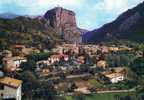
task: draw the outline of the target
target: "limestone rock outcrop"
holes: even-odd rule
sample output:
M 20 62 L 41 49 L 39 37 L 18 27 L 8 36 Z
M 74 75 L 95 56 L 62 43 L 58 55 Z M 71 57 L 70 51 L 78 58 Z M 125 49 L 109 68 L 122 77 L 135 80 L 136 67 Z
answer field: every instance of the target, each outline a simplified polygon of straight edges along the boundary
M 80 42 L 81 40 L 81 34 L 77 27 L 75 13 L 72 11 L 65 9 L 61 7 L 57 7 L 53 9 L 46 12 L 46 14 L 44 16 L 45 19 L 49 20 L 51 26 L 57 30 L 57 31 L 62 37 L 65 41 L 70 42 Z

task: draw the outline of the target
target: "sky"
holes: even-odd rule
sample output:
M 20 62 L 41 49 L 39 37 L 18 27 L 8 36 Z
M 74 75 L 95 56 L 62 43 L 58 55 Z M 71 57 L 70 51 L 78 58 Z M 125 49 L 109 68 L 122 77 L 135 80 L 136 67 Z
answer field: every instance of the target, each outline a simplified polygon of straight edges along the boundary
M 140 3 L 144 0 L 0 0 L 0 13 L 9 13 L 21 15 L 43 15 L 46 11 L 55 7 L 60 6 L 70 10 L 72 10 L 76 13 L 76 17 L 78 26 L 85 29 L 92 30 L 100 27 L 106 23 L 110 22 L 117 18 L 119 14 L 120 14 L 128 9 L 129 9 L 136 6 L 136 5 Z

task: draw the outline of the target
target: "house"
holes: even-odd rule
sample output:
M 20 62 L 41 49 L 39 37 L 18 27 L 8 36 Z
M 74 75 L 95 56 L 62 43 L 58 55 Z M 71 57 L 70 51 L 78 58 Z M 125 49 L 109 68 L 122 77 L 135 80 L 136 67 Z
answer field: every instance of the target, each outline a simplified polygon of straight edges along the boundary
M 109 51 L 115 52 L 119 51 L 119 48 L 117 47 L 109 47 Z
M 64 54 L 53 54 L 55 55 L 51 55 L 48 59 L 48 60 L 50 64 L 54 64 L 55 62 L 59 62 L 62 58 L 64 61 L 68 61 L 69 60 L 69 56 Z
M 107 71 L 103 72 L 98 75 L 98 80 L 103 83 L 110 83 L 108 82 L 113 83 L 117 83 L 124 80 L 127 72 L 125 68 L 119 67 L 115 68 L 110 70 L 112 71 Z
M 14 54 L 14 55 L 19 56 L 25 56 L 30 54 L 31 53 L 36 52 L 34 53 L 39 53 L 40 51 L 40 50 L 33 47 L 28 47 L 28 48 L 24 46 L 26 45 L 15 45 L 14 48 L 14 52 L 13 50 Z
M 50 73 L 50 72 L 49 68 L 45 68 L 43 69 L 42 69 L 38 71 L 37 70 L 37 75 L 40 77 L 45 77 L 49 75 Z
M 17 56 L 18 57 L 13 57 L 12 59 L 16 67 L 19 67 L 21 63 L 26 62 L 27 62 L 27 59 L 26 58 Z
M 99 60 L 101 61 L 98 61 L 96 65 L 98 65 L 96 66 L 104 69 L 107 67 L 107 62 L 103 60 Z
M 14 47 L 16 51 L 17 52 L 21 52 L 25 47 L 25 45 L 15 45 Z
M 84 64 L 85 62 L 85 57 L 83 56 L 79 56 L 77 59 L 77 63 L 80 64 Z
M 73 52 L 77 54 L 79 53 L 79 48 L 77 44 L 63 44 L 63 50 L 64 52 L 62 53 L 65 53 L 69 51 Z
M 4 57 L 2 61 L 3 61 L 3 63 L 5 70 L 13 71 L 17 69 L 20 65 L 21 63 L 26 62 L 27 62 L 27 59 L 23 57 L 16 56 L 14 57 Z
M 24 48 L 25 50 L 25 45 L 21 45 L 17 44 L 16 46 L 15 44 L 13 51 L 14 55 L 19 56 L 17 55 L 22 55 L 22 52 Z
M 43 60 L 36 62 L 37 71 L 38 70 L 42 68 L 48 67 L 50 64 L 51 63 L 47 60 Z
M 120 51 L 131 51 L 133 49 L 126 46 L 121 46 L 119 47 L 109 47 L 109 51 L 117 52 Z
M 69 60 L 69 56 L 67 55 L 63 55 L 64 61 L 68 61 Z
M 2 56 L 5 57 L 12 57 L 12 52 L 8 50 L 3 50 L 2 52 Z
M 25 48 L 22 50 L 22 54 L 25 56 L 30 54 L 33 53 L 40 53 L 40 50 L 36 48 L 32 47 L 28 47 L 30 48 Z
M 53 54 L 55 55 L 51 55 L 48 59 L 48 61 L 52 64 L 56 62 L 59 62 L 62 57 L 62 55 L 58 54 Z
M 5 99 L 3 100 L 10 99 L 21 100 L 21 92 L 22 82 L 23 81 L 12 78 L 8 77 L 2 77 L 4 78 L 0 78 L 0 98 Z
M 112 70 L 116 73 L 121 73 L 126 74 L 127 72 L 127 70 L 123 67 L 117 67 L 112 69 L 110 70 Z
M 109 74 L 106 74 L 105 77 L 107 77 L 110 81 L 112 83 L 117 83 L 124 80 L 124 74 L 120 73 L 113 73 Z
M 101 47 L 101 52 L 104 53 L 109 53 L 108 47 L 104 46 Z
M 60 66 L 60 69 L 65 72 L 67 71 L 68 67 L 64 66 Z
M 49 64 L 50 64 L 48 60 L 41 60 L 43 61 L 38 61 L 36 64 L 36 70 L 35 70 L 38 76 L 41 77 L 48 76 L 50 71 L 51 71 L 50 68 Z
M 58 54 L 63 54 L 63 51 L 64 47 L 60 45 L 57 45 L 56 48 L 54 48 L 53 47 L 52 52 L 60 53 Z

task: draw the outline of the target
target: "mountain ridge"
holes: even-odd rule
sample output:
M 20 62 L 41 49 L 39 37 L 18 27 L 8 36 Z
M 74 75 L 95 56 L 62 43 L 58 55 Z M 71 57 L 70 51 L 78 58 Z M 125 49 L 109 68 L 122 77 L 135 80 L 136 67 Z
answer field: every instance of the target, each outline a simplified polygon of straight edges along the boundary
M 12 13 L 0 13 L 0 18 L 7 19 L 13 19 L 19 16 L 19 15 Z
M 113 38 L 119 39 L 139 41 L 143 41 L 144 36 L 140 34 L 143 34 L 144 30 L 143 30 L 142 26 L 144 26 L 144 18 L 143 20 L 144 14 L 144 2 L 131 9 L 129 9 L 125 12 L 123 13 L 113 21 L 104 25 L 100 28 L 89 32 L 83 35 L 83 42 L 94 42 L 92 43 L 104 41 L 109 41 L 113 40 Z

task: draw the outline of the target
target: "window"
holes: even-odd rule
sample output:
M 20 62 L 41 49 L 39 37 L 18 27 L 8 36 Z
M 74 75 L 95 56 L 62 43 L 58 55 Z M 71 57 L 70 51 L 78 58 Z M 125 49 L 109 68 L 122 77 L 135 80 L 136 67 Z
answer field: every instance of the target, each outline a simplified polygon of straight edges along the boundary
M 4 85 L 0 85 L 0 90 L 4 90 Z
M 1 97 L 3 97 L 3 93 L 1 93 Z

